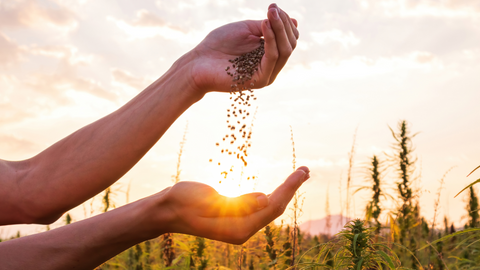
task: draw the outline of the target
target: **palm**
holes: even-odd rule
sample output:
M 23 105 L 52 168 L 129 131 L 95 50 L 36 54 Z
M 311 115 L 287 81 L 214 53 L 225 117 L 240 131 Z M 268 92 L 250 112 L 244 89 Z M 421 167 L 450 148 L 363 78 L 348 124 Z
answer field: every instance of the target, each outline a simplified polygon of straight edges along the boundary
M 195 49 L 198 53 L 199 57 L 196 61 L 195 67 L 192 71 L 192 75 L 198 88 L 205 89 L 208 91 L 229 91 L 232 83 L 232 78 L 228 76 L 225 70 L 227 66 L 231 65 L 228 60 L 233 59 L 243 54 L 251 51 L 259 47 L 260 39 L 262 35 L 261 22 L 257 21 L 244 21 L 226 25 L 211 32 Z M 254 75 L 253 79 L 260 82 L 264 74 L 262 71 L 262 62 Z M 265 86 L 260 83 L 255 87 L 261 87 Z
M 196 182 L 180 182 L 169 189 L 166 194 L 170 207 L 175 217 L 170 225 L 173 232 L 190 234 L 231 243 L 240 244 L 247 240 L 253 234 L 277 217 L 283 212 L 295 192 L 308 177 L 308 168 L 302 167 L 295 172 L 267 198 L 263 193 L 250 193 L 234 198 L 230 198 L 220 195 L 211 186 Z M 259 208 L 257 199 L 259 196 L 266 203 Z

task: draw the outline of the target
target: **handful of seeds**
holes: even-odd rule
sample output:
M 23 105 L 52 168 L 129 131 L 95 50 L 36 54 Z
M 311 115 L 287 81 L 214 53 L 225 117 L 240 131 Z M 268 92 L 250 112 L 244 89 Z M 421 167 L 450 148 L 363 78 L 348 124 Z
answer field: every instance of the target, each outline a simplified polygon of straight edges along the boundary
M 254 116 L 255 114 L 251 115 L 251 102 L 256 99 L 252 89 L 256 80 L 252 79 L 255 72 L 258 71 L 258 67 L 265 52 L 264 47 L 264 39 L 260 39 L 260 46 L 256 49 L 233 59 L 228 60 L 230 64 L 225 68 L 226 74 L 232 78 L 232 83 L 230 89 L 230 100 L 232 100 L 231 106 L 227 111 L 227 134 L 223 137 L 221 143 L 216 142 L 216 146 L 222 146 L 221 153 L 223 154 L 236 156 L 236 159 L 240 161 L 240 167 L 247 167 L 248 148 L 251 147 L 251 139 Z M 225 180 L 229 172 L 223 171 L 221 172 Z M 251 117 L 251 122 L 248 128 L 246 123 Z M 233 164 L 228 171 L 232 172 L 235 166 Z M 247 177 L 247 181 L 251 178 L 255 180 L 255 176 Z M 222 165 L 219 161 L 217 165 Z M 210 162 L 214 161 L 210 158 Z

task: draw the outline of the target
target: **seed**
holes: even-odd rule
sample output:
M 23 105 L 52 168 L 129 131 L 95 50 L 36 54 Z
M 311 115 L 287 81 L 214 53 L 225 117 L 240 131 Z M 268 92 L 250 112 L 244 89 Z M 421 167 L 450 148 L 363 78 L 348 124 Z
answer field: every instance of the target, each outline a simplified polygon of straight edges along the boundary
M 248 107 L 252 107 L 250 101 L 255 100 L 252 89 L 257 80 L 253 78 L 265 53 L 264 44 L 264 40 L 261 38 L 259 47 L 251 52 L 243 54 L 233 59 L 228 59 L 229 65 L 225 68 L 225 72 L 232 78 L 232 82 L 230 86 L 230 96 L 232 110 L 227 109 L 227 117 L 230 118 L 231 116 L 241 118 L 244 120 L 249 116 Z M 241 121 L 237 120 L 235 125 L 231 124 L 229 120 L 227 120 L 227 128 L 234 133 L 230 134 L 226 134 L 223 139 L 224 141 L 231 136 L 230 143 L 233 146 L 237 141 L 237 144 L 242 146 L 234 146 L 239 152 L 233 152 L 233 155 L 236 155 L 237 159 L 241 159 L 243 166 L 247 166 L 247 162 L 244 158 L 247 157 L 247 150 L 251 145 L 249 141 L 251 137 L 251 131 L 248 135 L 248 139 L 246 139 L 247 135 L 246 128 L 246 123 L 241 123 Z M 227 149 L 221 149 L 221 153 L 232 155 L 232 152 Z M 217 143 L 215 144 L 218 146 L 221 144 Z M 224 177 L 226 179 L 226 171 Z M 230 169 L 232 172 L 233 166 Z M 238 135 L 239 140 L 236 139 Z M 248 92 L 243 91 L 248 90 Z

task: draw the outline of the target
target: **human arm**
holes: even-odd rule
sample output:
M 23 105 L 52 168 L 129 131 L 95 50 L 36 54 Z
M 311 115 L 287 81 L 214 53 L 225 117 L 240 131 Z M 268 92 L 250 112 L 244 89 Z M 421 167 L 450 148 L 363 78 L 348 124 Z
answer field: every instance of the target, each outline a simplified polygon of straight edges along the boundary
M 219 195 L 212 187 L 196 182 L 181 182 L 154 195 L 89 219 L 78 222 L 49 231 L 0 243 L 0 260 L 6 269 L 91 269 L 133 245 L 169 232 L 190 234 L 235 244 L 242 244 L 259 230 L 283 213 L 286 207 L 296 191 L 309 177 L 309 170 L 305 167 L 301 167 L 293 173 L 268 197 L 261 193 L 249 193 L 236 198 L 229 198 Z
M 271 6 L 268 12 L 269 21 L 247 21 L 230 24 L 213 31 L 199 45 L 176 61 L 168 71 L 129 102 L 116 111 L 93 123 L 82 128 L 51 146 L 36 156 L 27 160 L 15 162 L 0 160 L 0 225 L 22 223 L 35 223 L 48 224 L 56 220 L 65 212 L 105 189 L 121 177 L 142 158 L 149 149 L 156 143 L 175 120 L 187 109 L 210 91 L 228 91 L 231 79 L 223 72 L 228 59 L 249 51 L 257 46 L 260 36 L 264 36 L 266 53 L 255 76 L 257 88 L 271 84 L 287 60 L 295 46 L 298 33 L 294 24 L 290 19 L 283 21 L 288 16 L 275 6 Z M 278 18 L 274 17 L 276 13 L 280 12 Z

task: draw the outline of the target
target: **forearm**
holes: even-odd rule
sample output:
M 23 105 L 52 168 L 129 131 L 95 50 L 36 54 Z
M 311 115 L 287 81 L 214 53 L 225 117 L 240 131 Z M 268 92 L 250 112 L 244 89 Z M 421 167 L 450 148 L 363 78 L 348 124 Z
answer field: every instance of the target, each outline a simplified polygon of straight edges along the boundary
M 116 209 L 89 219 L 85 220 L 42 233 L 0 243 L 0 260 L 2 264 L 1 269 L 92 269 L 133 245 L 158 236 L 166 231 L 164 224 L 168 223 L 167 218 L 156 213 L 158 223 L 154 224 L 150 218 L 153 214 L 152 210 L 159 201 L 154 202 L 150 197 Z
M 125 105 L 113 113 L 79 130 L 51 146 L 40 154 L 23 163 L 29 165 L 0 176 L 6 178 L 10 182 L 3 181 L 5 187 L 12 187 L 3 191 L 18 190 L 17 196 L 20 200 L 12 200 L 20 202 L 26 212 L 24 216 L 31 217 L 31 220 L 9 220 L 7 216 L 0 214 L 0 224 L 25 223 L 33 222 L 38 223 L 49 223 L 53 221 L 66 211 L 74 207 L 108 187 L 122 176 L 142 158 L 145 154 L 161 137 L 170 126 L 184 111 L 201 98 L 191 88 L 186 77 L 189 72 L 189 65 L 193 58 L 192 54 L 187 54 L 174 64 L 168 72 Z M 7 205 L 0 202 L 0 213 L 2 205 Z

